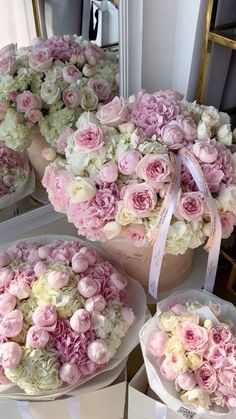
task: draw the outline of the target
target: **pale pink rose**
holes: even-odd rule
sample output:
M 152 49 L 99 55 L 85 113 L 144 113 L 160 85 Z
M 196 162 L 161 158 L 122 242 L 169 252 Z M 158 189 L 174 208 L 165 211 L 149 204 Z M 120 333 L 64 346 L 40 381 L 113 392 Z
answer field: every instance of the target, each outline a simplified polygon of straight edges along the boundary
M 145 244 L 146 241 L 145 228 L 143 224 L 129 224 L 126 228 L 124 234 L 125 232 L 125 236 L 129 238 L 136 246 L 140 246 L 144 244 Z
M 198 368 L 195 372 L 195 377 L 196 381 L 200 388 L 204 389 L 206 391 L 210 394 L 214 393 L 217 387 L 217 377 L 215 369 L 207 362 L 203 362 L 203 363 L 200 368 Z
M 177 378 L 178 374 L 178 373 L 173 371 L 170 366 L 167 358 L 165 358 L 160 367 L 160 371 L 162 376 L 166 379 L 170 381 L 174 381 Z
M 94 74 L 94 70 L 93 66 L 89 65 L 91 64 L 86 63 L 83 68 L 82 71 L 84 76 L 90 78 L 88 77 L 92 77 Z
M 106 80 L 102 79 L 96 79 L 90 78 L 88 82 L 88 87 L 90 87 L 96 94 L 99 100 L 99 101 L 103 102 L 108 100 L 110 96 L 111 92 L 111 88 L 109 84 Z
M 236 216 L 229 212 L 223 212 L 225 213 L 220 213 L 220 218 L 222 229 L 222 238 L 226 239 L 230 237 L 233 232 L 235 224 L 236 224 Z
M 175 122 L 171 122 L 167 124 L 161 129 L 161 136 L 163 140 L 164 144 L 165 144 L 171 148 L 178 148 L 182 146 L 183 138 L 183 131 L 181 127 Z
M 9 105 L 6 101 L 2 100 L 0 100 L 0 122 L 3 119 L 9 107 Z
M 187 351 L 193 351 L 197 352 L 206 349 L 206 345 L 208 342 L 208 334 L 206 329 L 198 325 L 194 324 L 190 321 L 186 320 L 181 320 L 178 325 L 177 328 L 177 332 L 182 343 Z
M 203 200 L 204 198 L 201 192 L 187 192 L 187 193 L 183 193 L 178 200 L 175 212 L 175 216 L 178 218 L 183 218 L 188 221 L 200 221 L 202 218 L 204 210 L 204 202 Z
M 71 109 L 75 109 L 79 106 L 81 99 L 81 94 L 80 90 L 76 87 L 75 86 L 71 86 L 69 87 L 63 91 L 62 96 L 63 101 L 67 108 Z
M 0 75 L 7 75 L 7 74 L 11 75 L 15 72 L 17 67 L 16 63 L 16 59 L 15 55 L 16 51 L 16 45 L 14 44 L 9 44 L 0 50 Z
M 231 365 L 236 366 L 236 340 L 234 337 L 233 339 L 224 345 L 225 352 L 226 354 L 227 360 Z
M 209 344 L 211 345 L 222 346 L 230 341 L 231 337 L 232 337 L 232 333 L 229 326 L 225 324 L 221 323 L 210 329 L 209 336 Z
M 168 334 L 162 331 L 152 330 L 148 335 L 146 343 L 146 348 L 148 352 L 157 357 L 160 357 L 164 355 L 169 338 Z
M 206 141 L 198 141 L 193 145 L 193 149 L 192 149 L 195 156 L 201 161 L 205 163 L 212 163 L 216 161 L 218 156 L 218 151 L 216 147 L 212 144 Z
M 137 166 L 139 162 L 142 157 L 142 155 L 139 151 L 135 150 L 129 150 L 124 153 L 118 158 L 118 168 L 121 173 L 127 175 L 131 175 L 134 173 Z
M 101 129 L 96 125 L 92 123 L 88 122 L 89 123 L 84 124 L 82 128 L 81 128 L 76 131 L 75 132 L 73 136 L 75 143 L 80 149 L 86 152 L 88 152 L 96 150 L 102 147 L 103 145 L 103 133 Z
M 116 96 L 113 100 L 105 105 L 102 106 L 97 113 L 97 118 L 100 120 L 101 124 L 116 127 L 121 124 L 122 124 L 127 121 L 128 116 L 129 112 L 128 105 L 124 98 Z
M 191 390 L 195 387 L 196 383 L 196 380 L 194 374 L 189 372 L 185 372 L 187 373 L 183 373 L 179 374 L 175 381 L 175 386 L 177 390 L 178 391 L 183 390 L 187 391 Z
M 38 47 L 34 49 L 33 49 L 31 53 L 29 55 L 29 65 L 34 71 L 41 72 L 45 72 L 50 69 L 51 65 L 52 67 L 53 58 L 51 57 L 51 53 L 49 48 L 45 47 Z
M 43 115 L 41 111 L 37 109 L 30 109 L 32 110 L 27 110 L 25 113 L 25 118 L 32 123 L 35 124 L 40 121 L 43 117 Z
M 94 65 L 98 60 L 102 59 L 104 54 L 103 50 L 96 45 L 91 43 L 87 43 L 89 44 L 86 44 L 84 50 L 85 56 L 89 64 Z
M 210 346 L 209 350 L 204 354 L 204 357 L 213 368 L 216 369 L 223 367 L 227 362 L 226 359 L 226 352 L 224 349 L 217 346 Z
M 151 186 L 144 182 L 144 183 L 135 184 L 129 185 L 126 189 L 124 196 L 124 203 L 130 213 L 138 217 L 142 218 L 149 217 L 157 202 L 157 197 L 155 192 Z
M 69 193 L 69 187 L 73 180 L 74 179 L 72 175 L 65 170 L 60 170 L 55 174 L 54 183 L 52 189 L 50 193 L 50 199 L 56 211 L 64 213 L 67 209 L 68 207 Z
M 162 183 L 170 181 L 171 169 L 171 164 L 169 158 L 167 154 L 158 154 L 160 155 L 147 154 L 140 160 L 136 168 L 136 172 L 137 176 L 146 181 L 150 185 L 155 188 L 158 187 Z
M 222 394 L 228 397 L 235 397 L 236 387 L 236 367 L 234 366 L 230 366 L 222 368 L 218 372 L 217 370 L 219 383 L 218 389 Z
M 196 125 L 193 120 L 190 116 L 180 116 L 177 121 L 178 121 L 178 123 L 182 129 L 183 133 L 183 139 L 186 141 L 193 141 L 195 140 L 197 136 L 197 132 Z
M 99 177 L 103 182 L 112 183 L 116 181 L 118 177 L 118 169 L 116 164 L 108 163 L 101 168 L 99 175 Z
M 56 142 L 56 146 L 58 153 L 65 155 L 66 146 L 67 148 L 68 137 L 74 134 L 75 131 L 69 127 L 62 132 L 62 133 Z
M 16 102 L 18 111 L 23 112 L 29 111 L 32 110 L 41 109 L 42 105 L 42 101 L 41 101 L 40 97 L 34 94 L 29 91 L 24 91 L 24 92 L 18 95 L 16 99 Z
M 78 80 L 82 77 L 82 73 L 79 71 L 77 67 L 71 64 L 72 65 L 67 65 L 63 67 L 62 72 L 62 76 L 65 82 L 66 81 L 68 83 L 72 83 L 77 81 Z

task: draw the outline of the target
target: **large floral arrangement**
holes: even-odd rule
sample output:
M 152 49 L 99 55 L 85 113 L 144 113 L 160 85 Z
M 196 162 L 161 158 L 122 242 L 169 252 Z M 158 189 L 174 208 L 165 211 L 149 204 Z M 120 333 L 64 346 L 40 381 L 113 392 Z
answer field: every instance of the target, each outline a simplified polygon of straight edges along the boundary
M 61 140 L 60 155 L 46 168 L 43 183 L 56 210 L 67 214 L 68 220 L 76 226 L 78 233 L 91 240 L 105 241 L 120 236 L 130 239 L 138 246 L 151 244 L 158 216 L 167 190 L 175 175 L 170 158 L 171 153 L 177 154 L 180 148 L 188 149 L 195 157 L 217 206 L 222 225 L 223 237 L 229 237 L 233 230 L 236 220 L 236 154 L 231 151 L 233 135 L 231 131 L 228 115 L 218 111 L 212 107 L 203 106 L 185 101 L 179 93 L 171 91 L 161 91 L 151 94 L 141 91 L 127 100 L 116 97 L 109 103 L 101 106 L 96 116 L 86 111 L 78 118 L 75 131 L 70 131 Z M 195 248 L 204 243 L 209 234 L 209 214 L 203 194 L 199 192 L 194 179 L 186 167 L 182 164 L 180 188 L 176 206 L 169 230 L 164 252 L 171 254 L 184 254 L 188 248 Z
M 127 279 L 108 262 L 102 259 L 96 251 L 77 241 L 56 240 L 48 244 L 41 242 L 19 242 L 0 254 L 0 384 L 15 383 L 28 394 L 34 394 L 56 389 L 66 384 L 78 384 L 85 378 L 93 375 L 102 369 L 115 354 L 129 328 L 135 319 L 132 309 L 128 307 L 126 293 Z
M 221 408 L 225 408 L 222 412 L 236 408 L 235 386 L 236 378 L 236 345 L 236 338 L 234 326 L 235 307 L 203 291 L 192 290 L 176 297 L 176 303 L 174 303 L 175 296 L 161 302 L 162 306 L 157 312 L 154 318 L 147 323 L 140 334 L 143 352 L 151 386 L 158 392 L 158 385 L 162 394 L 165 387 L 165 392 L 178 400 L 195 411 L 200 411 L 207 408 L 216 412 Z M 181 403 L 171 404 L 179 413 L 184 412 L 179 407 Z M 193 299 L 200 296 L 201 301 Z M 154 376 L 151 374 L 155 370 Z
M 112 92 L 117 90 L 116 77 L 118 67 L 114 58 L 95 45 L 76 36 L 66 36 L 60 37 L 53 37 L 46 40 L 37 38 L 30 47 L 17 49 L 15 44 L 8 45 L 0 50 L 0 135 L 9 147 L 18 150 L 23 150 L 29 145 L 32 139 L 32 133 L 37 126 L 41 133 L 51 145 L 55 145 L 58 138 L 67 127 L 72 127 L 82 111 L 95 111 L 99 102 L 107 102 L 113 93 Z

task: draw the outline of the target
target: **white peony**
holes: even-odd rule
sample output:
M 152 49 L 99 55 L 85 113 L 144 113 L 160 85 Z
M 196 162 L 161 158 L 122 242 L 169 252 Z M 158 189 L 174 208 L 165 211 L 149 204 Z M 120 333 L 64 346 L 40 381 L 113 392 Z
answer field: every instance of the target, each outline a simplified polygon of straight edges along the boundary
M 205 124 L 205 122 L 200 122 L 197 126 L 197 139 L 200 141 L 205 140 L 211 137 L 211 131 L 210 127 Z
M 222 143 L 229 146 L 230 145 L 232 144 L 232 138 L 233 138 L 230 126 L 229 124 L 225 124 L 221 126 L 220 126 L 217 131 L 216 136 L 217 140 Z
M 203 112 L 201 118 L 202 122 L 204 122 L 205 123 L 207 127 L 211 128 L 217 126 L 219 122 L 220 118 L 219 111 L 218 113 L 217 109 L 212 106 L 208 106 Z
M 236 216 L 236 185 L 230 185 L 221 191 L 216 199 L 217 199 L 217 203 L 220 208 L 222 212 L 230 212 Z

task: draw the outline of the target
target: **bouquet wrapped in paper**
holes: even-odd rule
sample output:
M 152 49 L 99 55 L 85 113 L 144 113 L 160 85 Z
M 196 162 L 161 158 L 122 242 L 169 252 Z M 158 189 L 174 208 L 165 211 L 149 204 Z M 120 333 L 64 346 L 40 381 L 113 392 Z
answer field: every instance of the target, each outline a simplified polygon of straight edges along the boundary
M 236 337 L 235 318 L 236 310 L 233 305 L 205 291 L 199 290 L 189 290 L 176 293 L 157 304 L 157 314 L 143 326 L 140 332 L 141 345 L 150 386 L 163 401 L 174 411 L 185 417 L 195 418 L 220 417 L 236 417 Z

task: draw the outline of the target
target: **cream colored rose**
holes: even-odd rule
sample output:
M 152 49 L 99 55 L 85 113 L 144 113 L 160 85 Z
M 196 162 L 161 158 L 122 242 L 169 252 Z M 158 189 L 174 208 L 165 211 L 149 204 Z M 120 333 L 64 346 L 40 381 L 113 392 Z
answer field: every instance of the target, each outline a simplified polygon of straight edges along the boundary
M 118 236 L 120 235 L 122 229 L 121 225 L 117 222 L 115 221 L 111 221 L 113 222 L 108 222 L 102 229 L 103 232 L 108 240 Z
M 209 395 L 207 392 L 200 388 L 196 386 L 194 389 L 187 391 L 184 393 L 180 395 L 182 401 L 192 403 L 205 409 L 208 409 L 210 405 L 211 404 Z
M 177 373 L 185 373 L 188 369 L 188 361 L 186 357 L 183 353 L 173 353 L 172 355 L 166 358 L 169 366 L 171 369 L 173 371 Z
M 203 358 L 202 354 L 194 352 L 189 352 L 186 356 L 188 362 L 188 366 L 191 371 L 193 371 L 200 367 L 200 366 L 202 363 Z
M 128 211 L 126 207 L 122 204 L 119 204 L 118 206 L 118 210 L 115 219 L 116 222 L 123 226 L 127 225 L 131 223 L 141 224 L 142 222 L 142 220 L 136 217 Z
M 199 316 L 193 313 L 191 313 L 187 311 L 182 314 L 181 315 L 181 320 L 185 321 L 186 320 L 198 325 L 199 323 Z
M 92 89 L 91 89 L 87 87 L 83 89 L 83 92 L 81 100 L 81 106 L 83 110 L 88 111 L 92 111 L 96 110 L 98 103 L 98 98 L 97 96 Z
M 213 324 L 211 320 L 208 319 L 204 321 L 204 326 L 203 324 L 204 328 L 206 328 L 208 330 L 210 330 L 213 326 Z
M 87 178 L 76 177 L 69 187 L 69 196 L 71 200 L 72 203 L 77 203 L 87 201 L 93 198 L 96 194 L 96 189 L 95 184 L 91 179 Z
M 201 117 L 202 123 L 203 121 L 206 125 L 206 126 L 210 128 L 215 126 L 218 124 L 220 117 L 218 112 L 213 106 L 209 106 L 203 113 Z
M 232 143 L 232 139 L 233 137 L 230 126 L 229 124 L 225 124 L 221 126 L 220 125 L 219 130 L 218 128 L 216 136 L 218 141 L 226 145 L 231 145 Z
M 181 342 L 177 337 L 173 337 L 171 338 L 170 338 L 167 344 L 165 351 L 165 355 L 168 357 L 172 355 L 173 354 L 184 354 L 185 350 L 184 347 Z
M 206 140 L 206 139 L 211 137 L 211 130 L 204 122 L 200 122 L 197 127 L 197 139 L 201 141 L 202 140 Z
M 180 319 L 180 317 L 175 315 L 174 313 L 168 312 L 163 312 L 157 319 L 157 323 L 160 329 L 166 332 L 172 332 L 176 329 L 178 322 Z
M 222 211 L 223 212 L 230 212 L 236 216 L 236 185 L 232 185 L 228 186 L 220 192 L 217 198 L 218 205 Z

